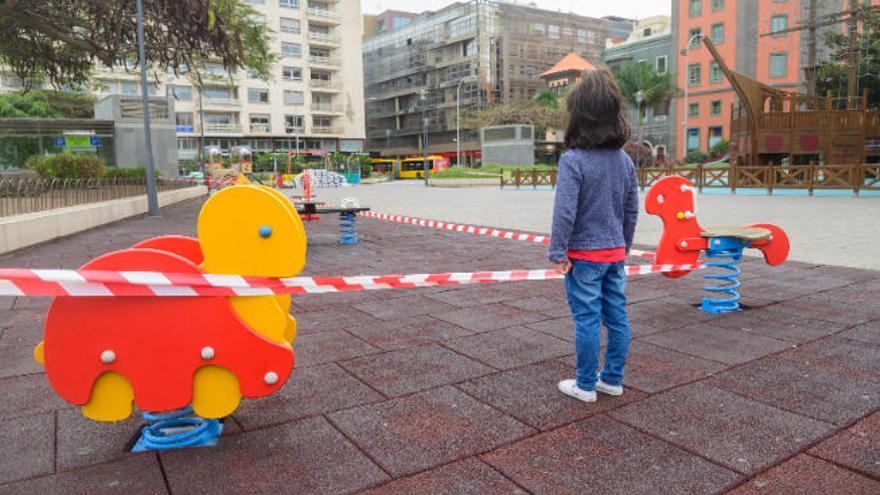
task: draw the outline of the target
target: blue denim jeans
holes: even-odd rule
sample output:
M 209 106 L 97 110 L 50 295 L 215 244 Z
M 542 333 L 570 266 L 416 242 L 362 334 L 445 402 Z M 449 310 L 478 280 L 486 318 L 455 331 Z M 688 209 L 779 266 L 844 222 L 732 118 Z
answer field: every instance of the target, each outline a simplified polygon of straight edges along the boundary
M 576 260 L 572 260 L 572 267 L 565 279 L 568 302 L 573 315 L 577 366 L 576 380 L 579 388 L 588 391 L 594 391 L 597 380 L 598 358 L 600 346 L 600 324 L 604 324 L 608 334 L 604 366 L 601 372 L 602 381 L 610 385 L 622 385 L 624 368 L 628 354 L 630 339 L 630 327 L 626 311 L 625 280 L 624 262 L 608 263 L 598 263 Z

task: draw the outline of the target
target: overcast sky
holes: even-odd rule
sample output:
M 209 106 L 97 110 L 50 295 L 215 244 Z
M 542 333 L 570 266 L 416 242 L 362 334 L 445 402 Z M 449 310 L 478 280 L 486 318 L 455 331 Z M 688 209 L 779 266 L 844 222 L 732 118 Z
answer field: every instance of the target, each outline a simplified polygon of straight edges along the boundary
M 610 15 L 632 18 L 642 18 L 660 14 L 669 15 L 671 10 L 671 0 L 518 0 L 522 4 L 534 3 L 540 8 L 570 12 L 593 17 L 599 17 Z M 421 12 L 427 10 L 436 10 L 454 2 L 454 0 L 361 0 L 363 13 L 370 14 L 376 14 L 388 9 L 416 12 Z

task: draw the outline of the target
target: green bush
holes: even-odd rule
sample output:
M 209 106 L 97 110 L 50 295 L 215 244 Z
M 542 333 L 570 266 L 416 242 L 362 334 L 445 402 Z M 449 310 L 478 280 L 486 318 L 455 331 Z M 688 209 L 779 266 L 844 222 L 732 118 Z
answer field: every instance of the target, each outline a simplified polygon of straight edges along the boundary
M 730 143 L 726 140 L 722 140 L 711 147 L 709 155 L 714 158 L 720 158 L 724 156 L 728 151 Z
M 699 163 L 705 161 L 708 157 L 707 153 L 696 149 L 688 152 L 685 158 L 686 163 Z
M 179 174 L 182 176 L 188 176 L 192 172 L 196 171 L 200 171 L 200 165 L 198 160 L 179 160 L 178 164 Z
M 139 166 L 141 167 L 129 168 L 110 167 L 106 169 L 104 177 L 110 179 L 146 179 L 146 166 Z M 160 178 L 161 174 L 159 170 L 155 170 L 156 178 Z
M 74 179 L 91 178 L 102 178 L 105 174 L 105 162 L 100 158 L 93 155 L 66 152 L 58 154 L 33 155 L 25 163 L 25 167 L 34 171 L 42 177 L 47 178 Z

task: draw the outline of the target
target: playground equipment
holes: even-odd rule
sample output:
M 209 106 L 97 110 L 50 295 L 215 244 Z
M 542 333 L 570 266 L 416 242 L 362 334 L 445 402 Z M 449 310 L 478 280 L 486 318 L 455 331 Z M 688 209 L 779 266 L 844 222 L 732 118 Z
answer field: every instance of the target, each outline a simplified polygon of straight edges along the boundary
M 222 152 L 220 148 L 214 146 L 210 146 L 205 150 L 206 156 L 206 175 L 213 175 L 223 168 Z
M 64 400 L 82 407 L 83 415 L 97 421 L 119 421 L 131 416 L 134 402 L 152 425 L 144 429 L 135 450 L 214 444 L 223 428 L 215 420 L 233 414 L 242 399 L 268 396 L 283 386 L 293 369 L 296 322 L 289 313 L 291 295 L 260 295 L 225 297 L 56 297 L 48 310 L 43 341 L 35 348 L 34 357 L 44 365 L 49 383 Z M 127 272 L 159 272 L 198 277 L 246 276 L 265 277 L 290 277 L 302 271 L 306 256 L 306 237 L 302 222 L 289 200 L 273 189 L 257 185 L 236 185 L 219 191 L 205 203 L 198 218 L 198 239 L 173 235 L 150 239 L 127 249 L 106 254 L 82 266 L 81 270 L 113 270 Z M 191 289 L 165 287 L 178 295 L 199 295 Z
M 247 146 L 234 146 L 230 152 L 230 168 L 240 173 L 245 175 L 253 173 L 253 156 L 250 150 Z
M 788 236 L 780 227 L 770 224 L 754 224 L 744 227 L 720 227 L 704 229 L 697 220 L 695 205 L 695 189 L 690 181 L 681 176 L 669 176 L 657 181 L 648 192 L 645 199 L 646 212 L 661 217 L 663 224 L 663 231 L 655 258 L 655 265 L 696 265 L 700 252 L 705 252 L 710 261 L 705 263 L 706 267 L 722 269 L 722 273 L 710 273 L 704 276 L 708 280 L 722 282 L 721 286 L 708 286 L 704 289 L 711 294 L 703 299 L 701 306 L 704 311 L 710 313 L 722 313 L 740 310 L 740 295 L 738 290 L 741 284 L 737 278 L 741 273 L 739 266 L 744 248 L 755 248 L 762 252 L 765 260 L 771 267 L 784 263 L 788 256 L 790 247 Z M 669 277 L 682 277 L 690 271 L 671 271 L 663 274 Z

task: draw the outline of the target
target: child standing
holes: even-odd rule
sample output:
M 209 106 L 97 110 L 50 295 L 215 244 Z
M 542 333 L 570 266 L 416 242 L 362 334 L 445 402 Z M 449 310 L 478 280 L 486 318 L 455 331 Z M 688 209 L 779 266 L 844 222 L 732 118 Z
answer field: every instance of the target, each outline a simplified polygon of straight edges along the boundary
M 630 137 L 621 93 L 608 70 L 584 71 L 583 79 L 568 96 L 567 103 L 570 118 L 565 137 L 566 151 L 560 160 L 548 257 L 557 271 L 564 274 L 568 302 L 573 315 L 577 366 L 576 379 L 562 380 L 558 386 L 562 393 L 586 402 L 596 401 L 596 390 L 611 395 L 621 395 L 624 369 L 630 343 L 630 330 L 626 309 L 624 260 L 632 245 L 638 212 L 638 186 L 633 163 L 622 148 Z M 597 378 L 601 323 L 605 325 L 608 335 L 604 366 Z

